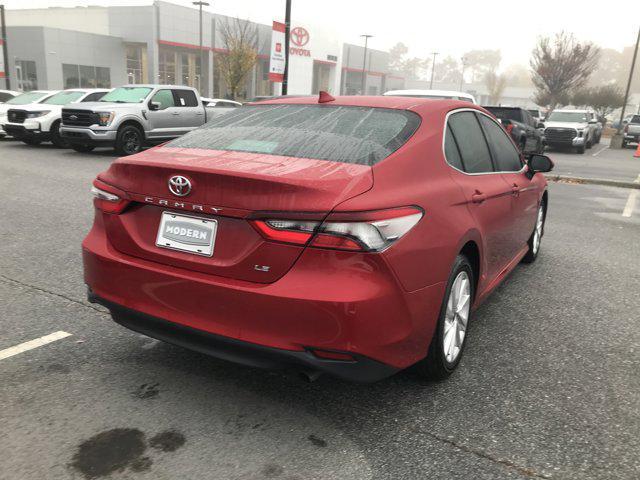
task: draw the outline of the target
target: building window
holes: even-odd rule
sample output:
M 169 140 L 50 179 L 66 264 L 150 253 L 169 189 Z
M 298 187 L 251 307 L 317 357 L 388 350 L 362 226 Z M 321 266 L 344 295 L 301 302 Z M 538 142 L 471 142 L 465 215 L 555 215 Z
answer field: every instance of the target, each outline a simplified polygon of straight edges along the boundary
M 175 52 L 169 51 L 162 51 L 162 49 L 159 53 L 159 84 L 176 84 L 176 56 Z
M 199 54 L 195 53 L 183 53 L 180 55 L 181 63 L 181 85 L 189 86 L 200 90 L 201 84 L 201 59 Z
M 16 60 L 16 70 L 18 82 L 18 88 L 23 91 L 30 91 L 38 88 L 36 65 L 35 61 L 25 60 Z
M 99 67 L 82 65 L 62 64 L 63 76 L 63 84 L 65 89 L 72 88 L 110 88 L 111 84 L 110 79 L 110 69 L 106 67 Z
M 129 84 L 138 84 L 145 83 L 147 78 L 146 71 L 146 52 L 142 46 L 134 45 L 126 45 L 126 52 L 127 76 Z

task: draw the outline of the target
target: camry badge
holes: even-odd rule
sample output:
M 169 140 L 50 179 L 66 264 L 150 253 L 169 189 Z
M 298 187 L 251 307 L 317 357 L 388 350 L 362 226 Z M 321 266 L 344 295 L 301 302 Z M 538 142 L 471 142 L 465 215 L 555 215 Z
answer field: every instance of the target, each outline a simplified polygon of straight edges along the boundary
M 170 191 L 175 195 L 181 197 L 187 196 L 191 191 L 192 186 L 190 180 L 183 176 L 177 175 L 170 178 L 168 182 L 168 186 Z

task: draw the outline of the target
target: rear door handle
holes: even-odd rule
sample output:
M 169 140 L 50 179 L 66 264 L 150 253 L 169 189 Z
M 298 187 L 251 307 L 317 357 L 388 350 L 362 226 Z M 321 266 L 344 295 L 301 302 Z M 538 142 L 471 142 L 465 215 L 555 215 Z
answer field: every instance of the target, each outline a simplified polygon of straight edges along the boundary
M 484 202 L 486 199 L 487 198 L 485 194 L 477 190 L 476 190 L 474 194 L 472 194 L 472 202 L 478 204 Z

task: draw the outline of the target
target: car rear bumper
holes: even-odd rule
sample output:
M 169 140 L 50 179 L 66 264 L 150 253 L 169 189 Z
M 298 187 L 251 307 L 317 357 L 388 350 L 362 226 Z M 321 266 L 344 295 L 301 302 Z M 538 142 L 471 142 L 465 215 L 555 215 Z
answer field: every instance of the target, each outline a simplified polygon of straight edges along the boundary
M 625 134 L 624 139 L 627 141 L 637 142 L 640 141 L 640 133 L 636 134 L 627 134 L 629 133 Z
M 288 273 L 274 283 L 261 284 L 224 278 L 160 264 L 119 253 L 108 242 L 98 219 L 83 244 L 84 275 L 93 299 L 108 306 L 117 322 L 148 335 L 241 363 L 273 367 L 290 364 L 325 372 L 354 381 L 375 381 L 425 358 L 438 316 L 445 285 L 440 283 L 412 292 L 405 292 L 384 260 L 378 255 L 357 254 L 307 249 Z M 354 361 L 327 360 L 313 355 L 312 350 L 343 352 L 353 356 Z M 181 340 L 184 331 L 196 335 L 197 339 Z M 210 348 L 201 345 L 209 337 L 214 343 Z M 232 353 L 236 345 L 240 351 Z
M 89 128 L 79 128 L 64 126 L 60 127 L 60 135 L 71 144 L 76 144 L 92 146 L 112 146 L 115 142 L 117 134 L 117 131 L 113 130 L 93 130 Z
M 109 309 L 114 321 L 129 329 L 166 342 L 231 362 L 254 367 L 270 369 L 289 369 L 305 371 L 311 374 L 316 372 L 329 374 L 350 381 L 366 383 L 380 380 L 397 372 L 399 369 L 360 355 L 352 354 L 354 361 L 344 361 L 319 358 L 309 350 L 297 351 L 273 348 L 218 335 L 154 317 L 122 306 L 106 300 L 89 291 L 88 298 L 91 303 L 98 303 Z

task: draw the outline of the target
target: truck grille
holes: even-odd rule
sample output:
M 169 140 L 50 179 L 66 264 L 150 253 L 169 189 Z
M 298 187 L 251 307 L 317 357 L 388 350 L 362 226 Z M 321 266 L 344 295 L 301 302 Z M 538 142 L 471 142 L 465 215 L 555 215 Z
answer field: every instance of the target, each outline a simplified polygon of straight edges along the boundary
M 84 110 L 62 109 L 62 124 L 66 126 L 90 126 L 98 123 L 99 119 L 96 113 Z
M 547 142 L 551 143 L 556 142 L 563 142 L 570 143 L 577 136 L 577 132 L 575 129 L 565 128 L 554 128 L 550 127 L 545 129 L 545 135 Z
M 7 113 L 7 118 L 9 122 L 14 123 L 24 123 L 25 118 L 26 120 L 27 113 L 25 110 L 9 109 Z

